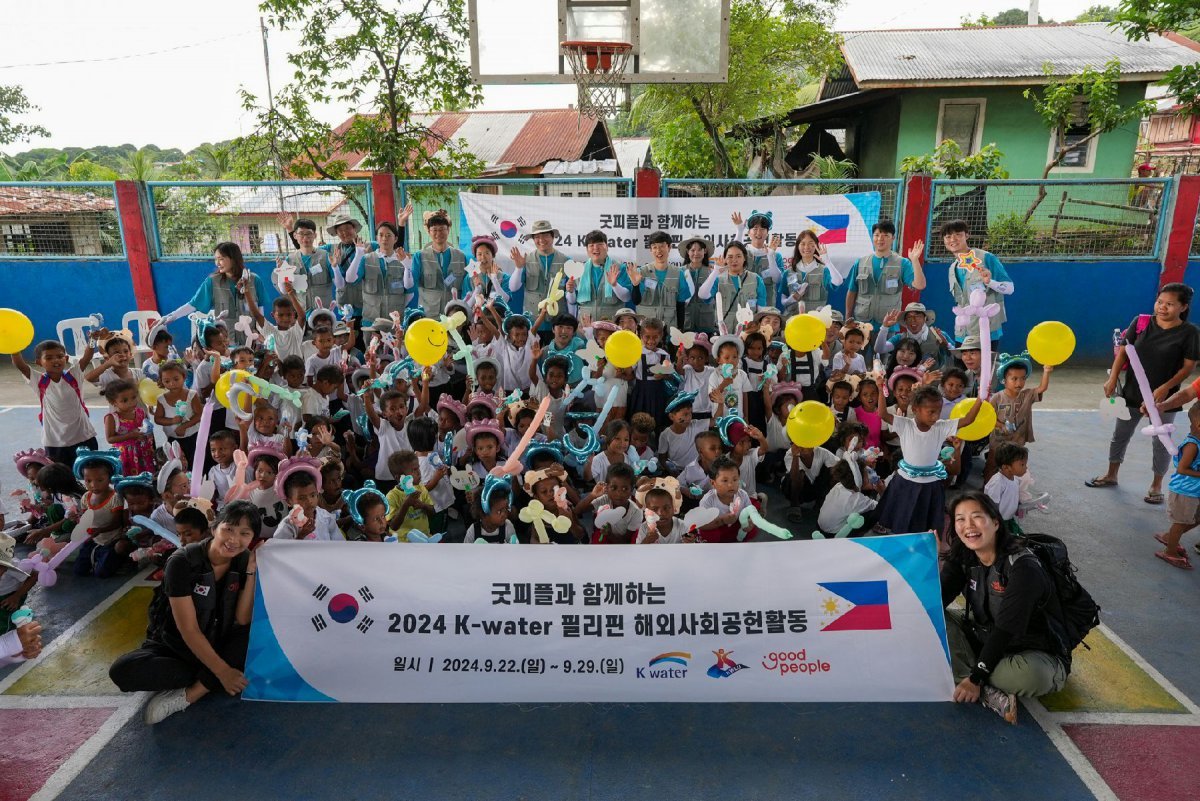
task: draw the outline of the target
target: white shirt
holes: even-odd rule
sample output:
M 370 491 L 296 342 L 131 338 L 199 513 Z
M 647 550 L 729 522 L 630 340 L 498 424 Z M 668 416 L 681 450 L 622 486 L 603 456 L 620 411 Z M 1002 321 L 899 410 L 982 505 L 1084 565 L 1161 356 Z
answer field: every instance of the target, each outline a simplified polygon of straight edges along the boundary
M 790 475 L 794 462 L 798 462 L 800 470 L 813 482 L 817 479 L 823 469 L 830 469 L 839 461 L 838 457 L 823 447 L 815 447 L 811 465 L 806 465 L 803 460 L 798 458 L 789 447 L 784 456 L 785 468 Z
M 608 470 L 611 465 L 607 450 L 603 450 L 592 456 L 590 474 L 591 480 L 598 483 L 605 481 Z M 631 445 L 625 453 L 625 463 L 632 467 L 639 457 Z
M 42 445 L 49 447 L 69 447 L 95 437 L 96 433 L 81 402 L 80 396 L 64 377 L 57 381 L 49 380 L 42 398 Z M 33 389 L 35 400 L 38 395 L 38 383 L 44 371 L 32 366 L 27 384 Z M 73 366 L 68 370 L 76 382 L 81 394 L 87 385 L 78 366 Z
M 663 430 L 659 435 L 659 444 L 658 451 L 679 470 L 696 461 L 697 457 L 695 442 L 695 436 L 709 427 L 710 420 L 693 420 L 683 433 L 676 433 L 671 426 Z
M 757 494 L 757 488 L 756 469 L 762 458 L 759 453 L 759 449 L 755 447 L 745 454 L 739 468 L 741 484 L 743 489 L 752 496 Z
M 845 352 L 839 352 L 832 357 L 831 366 L 834 371 L 840 370 L 849 373 L 865 373 L 867 370 L 865 360 L 861 353 L 855 355 L 848 360 L 846 356 Z
M 564 388 L 560 397 L 556 398 L 550 395 L 550 391 L 544 381 L 539 379 L 533 386 L 530 392 L 531 399 L 539 403 L 546 397 L 552 397 L 547 411 L 551 416 L 551 423 L 549 433 L 551 439 L 560 439 L 565 435 L 564 420 L 564 403 L 570 391 Z
M 940 451 L 946 439 L 957 432 L 959 420 L 939 420 L 927 431 L 921 432 L 912 418 L 895 416 L 891 428 L 898 435 L 902 458 L 914 467 L 930 467 L 938 463 Z M 916 483 L 930 483 L 940 480 L 935 476 L 912 477 L 905 474 L 906 480 Z
M 102 391 L 110 384 L 119 380 L 125 380 L 116 374 L 114 368 L 110 367 L 103 372 L 97 379 L 97 383 Z M 131 375 L 128 380 L 132 381 L 137 386 L 145 376 L 143 370 L 132 367 L 129 368 Z
M 336 524 L 336 518 L 332 513 L 318 506 L 315 510 L 315 525 L 312 535 L 312 539 L 320 541 L 344 541 L 344 536 Z M 297 539 L 297 531 L 289 516 L 286 515 L 275 531 L 273 537 L 281 539 Z M 289 515 L 291 507 L 287 507 Z
M 722 514 L 727 514 L 731 511 L 730 505 L 722 502 L 714 489 L 710 489 L 701 500 L 699 504 L 700 508 L 715 508 Z M 734 500 L 740 500 L 741 504 L 739 511 L 751 505 L 751 499 L 745 489 L 738 489 Z
M 304 386 L 299 389 L 301 396 L 302 405 L 301 410 L 302 415 L 321 416 L 329 416 L 330 408 L 329 398 L 324 396 L 313 388 L 308 386 Z
M 682 543 L 686 530 L 682 520 L 674 516 L 671 520 L 671 529 L 668 534 L 663 535 L 658 531 L 656 525 L 656 531 L 659 535 L 659 539 L 653 544 L 673 544 Z M 644 524 L 639 528 L 635 542 L 639 544 L 645 541 L 648 535 L 648 526 Z
M 531 340 L 536 334 L 530 333 L 530 337 L 522 348 L 516 348 L 506 340 L 494 349 L 494 356 L 500 365 L 497 382 L 500 386 L 509 391 L 516 389 L 526 390 L 530 388 L 529 367 L 532 360 Z
M 636 531 L 643 525 L 644 519 L 643 510 L 631 499 L 624 511 L 623 517 L 619 522 L 612 524 L 614 531 L 619 532 L 623 526 L 624 531 Z M 603 495 L 592 501 L 592 508 L 598 512 L 603 507 L 612 505 L 607 495 Z M 594 527 L 599 530 L 599 525 Z
M 768 444 L 768 449 L 772 452 L 789 449 L 791 444 L 790 438 L 787 433 L 785 423 L 779 421 L 778 417 L 772 412 L 767 419 L 767 427 L 766 432 Z
M 293 355 L 304 359 L 304 351 L 303 347 L 305 330 L 302 324 L 295 323 L 286 330 L 282 330 L 270 322 L 265 322 L 261 329 L 264 338 L 274 336 L 275 351 L 280 361 Z
M 237 466 L 235 462 L 231 462 L 226 468 L 218 464 L 214 464 L 209 470 L 208 477 L 213 483 L 221 500 L 221 505 L 223 505 L 231 485 L 235 480 L 237 471 Z
M 490 537 L 495 536 L 500 530 L 504 531 L 501 540 L 501 544 L 508 544 L 515 533 L 515 529 L 511 520 L 505 520 L 500 529 L 492 530 L 488 530 L 480 524 L 481 534 Z M 475 524 L 467 524 L 464 544 L 470 544 L 474 543 L 476 539 L 475 532 Z
M 396 429 L 385 419 L 380 416 L 379 423 L 374 432 L 378 442 L 378 459 L 375 470 L 376 480 L 389 481 L 397 480 L 388 465 L 388 460 L 391 455 L 397 452 L 411 449 L 405 428 Z
M 1018 509 L 1020 498 L 1020 481 L 1016 478 L 1007 478 L 1001 473 L 997 471 L 987 483 L 984 489 L 985 493 L 997 503 L 1003 520 L 1010 520 L 1014 518 Z
M 430 496 L 433 503 L 435 512 L 443 512 L 453 504 L 453 491 L 447 474 L 436 486 L 429 490 Z M 422 484 L 430 481 L 437 470 L 429 461 L 430 454 L 419 456 L 420 478 Z
M 699 497 L 690 490 L 694 487 L 707 492 L 711 487 L 711 479 L 697 459 L 686 466 L 681 473 L 679 477 L 680 484 L 684 487 L 684 493 L 693 498 Z
M 713 404 L 709 397 L 709 383 L 711 376 L 716 372 L 713 367 L 707 366 L 699 372 L 695 371 L 690 364 L 685 364 L 682 373 L 683 380 L 680 388 L 680 392 L 696 392 L 697 396 L 692 405 L 694 417 L 699 417 L 706 414 L 710 416 L 713 412 Z
M 731 384 L 724 391 L 727 397 L 731 392 L 737 395 L 737 406 L 726 405 L 725 414 L 737 413 L 743 417 L 746 413 L 742 407 L 743 401 L 743 394 L 755 391 L 748 374 L 743 370 L 737 369 L 733 375 Z M 719 368 L 713 370 L 709 378 L 707 388 L 702 394 L 707 395 L 718 388 L 723 381 Z
M 185 401 L 188 405 L 188 409 L 178 424 L 165 425 L 161 427 L 164 434 L 169 437 L 176 437 L 178 425 L 191 419 L 193 411 L 191 404 L 197 393 L 193 390 L 187 389 Z M 157 404 L 162 410 L 163 415 L 167 417 L 175 417 L 179 416 L 175 408 L 175 404 L 167 401 L 164 393 L 159 399 Z M 195 433 L 195 426 L 186 434 L 189 436 Z
M 818 526 L 821 531 L 831 534 L 837 533 L 845 524 L 850 514 L 859 514 L 874 509 L 878 503 L 859 492 L 850 490 L 840 483 L 836 483 L 830 491 L 821 507 L 818 517 Z

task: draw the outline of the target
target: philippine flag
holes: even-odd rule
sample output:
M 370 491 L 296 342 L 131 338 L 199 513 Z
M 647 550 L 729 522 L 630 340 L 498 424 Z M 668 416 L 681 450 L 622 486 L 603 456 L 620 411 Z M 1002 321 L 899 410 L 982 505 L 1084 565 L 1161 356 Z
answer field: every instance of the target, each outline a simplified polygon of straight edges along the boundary
M 834 244 L 843 244 L 847 242 L 848 231 L 850 220 L 850 214 L 828 214 L 826 215 L 810 215 L 809 219 L 816 227 L 819 241 L 823 244 L 829 245 Z
M 823 617 L 831 618 L 822 626 L 821 631 L 890 630 L 891 626 L 887 584 L 886 580 L 819 583 L 821 587 L 838 598 L 829 596 L 822 602 L 821 611 Z

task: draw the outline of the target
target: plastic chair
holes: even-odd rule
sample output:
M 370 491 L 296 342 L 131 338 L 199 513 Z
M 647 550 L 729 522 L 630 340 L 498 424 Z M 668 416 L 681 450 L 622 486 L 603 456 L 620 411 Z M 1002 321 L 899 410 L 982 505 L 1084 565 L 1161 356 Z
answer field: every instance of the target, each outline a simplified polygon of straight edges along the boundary
M 78 360 L 88 343 L 88 337 L 85 328 L 92 328 L 101 327 L 102 322 L 94 316 L 70 318 L 59 321 L 56 328 L 57 337 L 72 358 Z M 68 343 L 66 336 L 67 332 L 71 334 L 72 342 Z
M 157 311 L 151 310 L 142 310 L 126 312 L 122 318 L 122 328 L 127 329 L 134 334 L 135 344 L 135 355 L 136 363 L 139 367 L 151 350 L 148 336 L 151 322 L 160 319 L 161 315 Z

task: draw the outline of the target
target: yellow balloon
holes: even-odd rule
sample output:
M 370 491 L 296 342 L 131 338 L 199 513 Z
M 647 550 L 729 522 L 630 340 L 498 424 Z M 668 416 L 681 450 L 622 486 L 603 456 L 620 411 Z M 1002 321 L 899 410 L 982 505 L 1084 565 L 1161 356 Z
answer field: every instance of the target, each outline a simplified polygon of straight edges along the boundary
M 1032 359 L 1043 365 L 1054 366 L 1060 365 L 1068 359 L 1075 349 L 1076 339 L 1071 329 L 1066 324 L 1056 321 L 1045 321 L 1034 326 L 1030 331 L 1027 338 L 1027 349 Z
M 991 403 L 984 401 L 974 422 L 958 430 L 957 435 L 960 439 L 968 441 L 976 441 L 981 440 L 989 436 L 995 428 L 997 420 L 995 409 Z M 959 401 L 951 410 L 950 419 L 961 419 L 967 415 L 976 401 L 973 397 Z
M 612 333 L 607 340 L 605 346 L 605 355 L 611 365 L 617 368 L 626 368 L 634 366 L 642 356 L 642 343 L 638 336 L 631 331 L 622 329 Z
M 6 308 L 0 308 L 0 354 L 14 354 L 20 352 L 32 342 L 34 337 L 34 328 L 32 323 L 26 315 L 14 309 Z
M 792 350 L 800 353 L 812 351 L 820 347 L 827 335 L 827 327 L 820 319 L 810 314 L 801 314 L 793 317 L 787 321 L 784 329 L 785 341 Z
M 834 434 L 835 420 L 832 409 L 817 401 L 804 401 L 793 408 L 787 418 L 786 431 L 791 441 L 799 447 L 812 448 L 822 445 Z
M 226 409 L 230 408 L 229 393 L 232 383 L 247 383 L 252 374 L 243 370 L 231 370 L 221 374 L 214 386 L 214 395 L 218 402 Z M 241 405 L 243 411 L 249 411 L 249 405 L 253 401 L 243 396 Z
M 438 363 L 445 355 L 449 340 L 448 332 L 437 320 L 423 318 L 414 322 L 405 332 L 404 343 L 410 357 L 417 363 L 423 366 L 432 366 Z
M 165 391 L 154 380 L 147 378 L 143 378 L 138 385 L 138 390 L 142 403 L 148 408 L 153 409 L 157 403 L 160 397 Z

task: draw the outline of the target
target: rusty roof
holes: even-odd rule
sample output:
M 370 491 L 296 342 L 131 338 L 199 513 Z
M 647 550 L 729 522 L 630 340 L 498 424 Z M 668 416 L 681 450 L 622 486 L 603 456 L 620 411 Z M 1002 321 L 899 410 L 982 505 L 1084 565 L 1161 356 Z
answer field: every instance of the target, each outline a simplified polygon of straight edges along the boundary
M 44 187 L 30 187 L 2 186 L 0 190 L 0 216 L 13 216 L 25 214 L 59 214 L 88 212 L 111 211 L 115 209 L 115 203 L 112 197 L 99 194 L 90 189 L 70 191 Z

